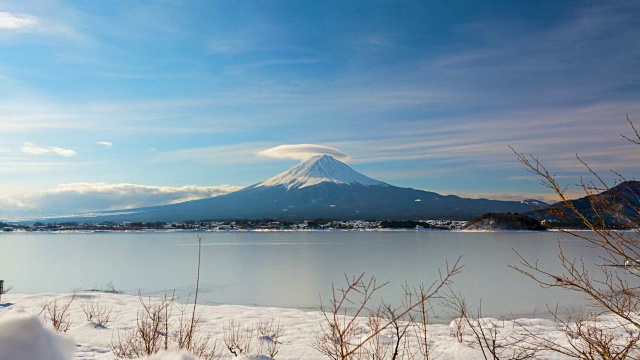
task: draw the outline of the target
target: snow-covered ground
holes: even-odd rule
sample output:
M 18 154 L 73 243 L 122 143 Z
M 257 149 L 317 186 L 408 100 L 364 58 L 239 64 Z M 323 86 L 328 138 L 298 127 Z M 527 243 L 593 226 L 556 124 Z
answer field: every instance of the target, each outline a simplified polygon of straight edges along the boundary
M 72 295 L 41 294 L 37 295 L 9 294 L 3 295 L 0 304 L 0 359 L 34 360 L 39 359 L 65 360 L 70 358 L 77 359 L 116 359 L 110 348 L 117 341 L 118 335 L 135 328 L 138 312 L 141 308 L 140 299 L 136 296 L 118 294 L 89 292 L 77 294 L 69 309 L 70 328 L 66 334 L 60 335 L 52 331 L 50 319 L 42 326 L 46 311 L 42 311 L 45 304 L 57 299 L 59 305 L 65 305 Z M 322 313 L 291 309 L 236 306 L 232 305 L 204 306 L 199 305 L 198 310 L 202 323 L 200 335 L 219 341 L 219 348 L 223 348 L 223 339 L 231 321 L 243 328 L 254 327 L 259 323 L 267 323 L 272 319 L 279 323 L 282 331 L 278 341 L 280 348 L 275 359 L 327 359 L 311 346 L 320 332 L 323 319 Z M 436 325 L 428 326 L 428 334 L 431 345 L 431 356 L 442 360 L 457 359 L 483 359 L 482 353 L 468 326 L 464 330 L 463 342 L 458 342 L 451 334 L 451 325 Z M 538 334 L 562 344 L 569 344 L 561 325 L 549 320 L 537 319 L 518 319 L 514 321 L 499 321 L 493 319 L 501 339 L 525 331 Z M 87 308 L 91 300 L 96 307 L 111 309 L 113 319 L 103 327 L 87 320 L 83 307 Z M 252 350 L 249 355 L 235 357 L 224 348 L 222 359 L 269 359 L 265 346 L 260 350 L 260 334 L 254 330 Z M 191 359 L 190 355 L 174 353 L 155 355 L 152 359 Z M 543 359 L 566 359 L 556 353 L 541 352 L 534 358 Z M 394 339 L 389 331 L 379 338 L 384 343 L 393 343 Z M 413 331 L 409 331 L 410 347 L 416 349 L 417 339 Z M 365 318 L 358 327 L 359 334 L 368 334 Z M 600 324 L 611 324 L 611 318 L 601 317 Z M 178 317 L 179 312 L 175 309 L 171 312 L 174 319 Z M 177 309 L 183 305 L 174 304 Z

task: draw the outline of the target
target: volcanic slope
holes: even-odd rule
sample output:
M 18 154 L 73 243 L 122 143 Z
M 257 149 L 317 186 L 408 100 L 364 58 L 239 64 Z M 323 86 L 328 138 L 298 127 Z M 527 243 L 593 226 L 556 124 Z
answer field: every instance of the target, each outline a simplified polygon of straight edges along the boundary
M 96 214 L 91 221 L 162 221 L 260 219 L 266 218 L 299 220 L 310 219 L 467 219 L 489 212 L 523 212 L 539 208 L 542 206 L 525 202 L 462 198 L 454 195 L 441 195 L 434 192 L 398 187 L 367 177 L 329 155 L 315 156 L 284 172 L 256 184 L 226 195 L 169 205 Z

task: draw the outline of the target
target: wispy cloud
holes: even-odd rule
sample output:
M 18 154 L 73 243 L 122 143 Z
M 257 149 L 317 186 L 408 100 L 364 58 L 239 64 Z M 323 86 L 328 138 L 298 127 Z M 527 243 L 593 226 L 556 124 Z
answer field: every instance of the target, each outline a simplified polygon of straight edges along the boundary
M 254 62 L 241 64 L 235 64 L 227 67 L 227 71 L 232 74 L 237 74 L 249 71 L 272 67 L 285 66 L 307 65 L 311 65 L 320 64 L 326 61 L 326 60 L 319 58 L 282 58 L 280 59 L 272 59 L 262 60 Z
M 35 179 L 34 174 L 58 174 L 62 171 L 73 172 L 83 168 L 86 169 L 94 164 L 90 162 L 54 161 L 35 161 L 13 160 L 6 161 L 2 161 L 3 166 L 0 169 L 0 174 L 7 174 L 25 176 L 29 176 L 28 179 Z M 24 179 L 21 184 L 24 184 Z
M 376 33 L 371 33 L 373 34 L 368 34 L 361 39 L 364 44 L 372 46 L 377 46 L 386 47 L 394 45 L 393 37 L 388 34 Z
M 342 161 L 350 161 L 350 156 L 344 152 L 336 148 L 322 145 L 310 144 L 292 144 L 290 145 L 281 145 L 263 150 L 259 151 L 258 155 L 262 157 L 266 157 L 282 159 L 286 159 L 305 160 L 316 155 L 330 155 Z
M 97 141 L 96 144 L 99 145 L 109 148 L 111 148 L 113 145 L 113 143 L 108 141 Z
M 211 146 L 164 152 L 159 152 L 155 161 L 160 162 L 171 162 L 194 161 L 213 164 L 234 164 L 255 162 L 260 158 L 256 155 L 260 149 L 270 145 L 260 142 L 254 143 L 242 143 L 230 145 Z
M 233 38 L 229 37 L 230 38 L 218 38 L 210 40 L 207 46 L 207 48 L 210 52 L 218 54 L 234 54 L 245 51 L 251 47 L 250 43 L 246 39 L 238 37 Z
M 56 43 L 49 40 L 56 38 L 71 40 L 78 44 L 85 44 L 83 45 L 95 44 L 95 40 L 91 36 L 89 32 L 74 28 L 77 21 L 73 24 L 68 20 L 72 18 L 77 20 L 85 15 L 72 9 L 57 3 L 55 12 L 49 12 L 37 7 L 31 9 L 30 13 L 22 12 L 0 12 L 0 35 L 25 34 L 25 33 L 34 34 L 46 38 L 49 45 Z M 0 40 L 9 40 L 3 35 Z M 17 42 L 7 42 L 14 45 Z M 24 9 L 29 9 L 28 4 Z
M 45 129 L 88 129 L 93 130 L 136 129 L 159 132 L 237 132 L 239 122 L 253 128 L 273 128 L 278 126 L 300 123 L 300 118 L 319 111 L 327 113 L 374 114 L 378 112 L 440 104 L 451 96 L 444 90 L 383 86 L 352 87 L 348 85 L 331 90 L 308 88 L 299 89 L 264 84 L 258 87 L 250 87 L 210 93 L 205 96 L 175 97 L 164 99 L 138 99 L 133 101 L 76 103 L 72 102 L 57 102 L 51 99 L 36 96 L 26 99 L 8 99 L 0 102 L 0 109 L 4 110 L 0 117 L 0 132 L 15 132 Z M 180 119 L 184 124 L 179 128 L 167 126 L 168 120 Z M 260 109 L 276 107 L 287 111 L 269 110 L 266 114 Z M 215 119 L 202 113 L 221 113 Z M 217 126 L 207 126 L 215 120 Z
M 225 184 L 216 186 L 197 186 L 193 185 L 179 187 L 155 186 L 123 183 L 119 184 L 95 183 L 74 183 L 70 184 L 63 184 L 51 189 L 34 193 L 29 193 L 0 198 L 0 216 L 9 217 L 18 217 L 74 214 L 93 211 L 106 210 L 128 209 L 169 204 L 217 196 L 239 190 L 242 187 Z
M 38 19 L 34 16 L 23 14 L 16 14 L 8 12 L 0 12 L 0 30 L 20 30 L 22 31 L 34 28 L 38 25 Z
M 206 50 L 210 53 L 218 55 L 235 55 L 253 52 L 262 51 L 266 49 L 271 51 L 284 45 L 283 38 L 283 25 L 275 23 L 260 13 L 247 13 L 238 19 L 222 19 L 214 20 L 213 30 L 206 45 Z
M 55 146 L 43 147 L 37 145 L 32 143 L 27 142 L 23 146 L 21 150 L 24 153 L 36 155 L 42 155 L 52 153 L 64 157 L 72 157 L 76 155 L 76 151 Z
M 25 153 L 36 155 L 40 155 L 48 153 L 52 152 L 51 151 L 50 149 L 42 147 L 40 147 L 32 143 L 25 143 L 21 150 L 24 154 Z
M 354 163 L 372 163 L 390 161 L 434 160 L 456 163 L 463 162 L 496 168 L 504 168 L 515 164 L 515 157 L 509 146 L 514 147 L 517 151 L 534 154 L 546 160 L 550 166 L 563 165 L 567 162 L 576 163 L 575 154 L 582 156 L 598 169 L 608 169 L 615 164 L 631 169 L 640 157 L 635 146 L 618 136 L 626 131 L 623 108 L 640 115 L 640 107 L 634 103 L 604 103 L 599 105 L 529 112 L 522 111 L 497 117 L 463 117 L 454 121 L 433 122 L 427 127 L 420 127 L 421 121 L 397 124 L 386 129 L 385 137 L 363 140 L 351 140 L 327 143 L 350 152 Z
M 416 78 L 426 79 L 425 74 L 434 82 L 455 87 L 459 93 L 476 93 L 474 104 L 491 103 L 494 107 L 511 108 L 530 108 L 591 103 L 605 100 L 618 99 L 638 83 L 635 60 L 640 54 L 640 48 L 630 45 L 640 34 L 634 14 L 638 6 L 619 2 L 610 2 L 603 5 L 576 7 L 569 18 L 552 26 L 524 33 L 505 31 L 506 23 L 496 23 L 479 20 L 466 26 L 462 32 L 484 40 L 483 46 L 467 48 L 458 53 L 450 52 L 442 56 L 424 61 L 417 71 Z
M 69 149 L 62 148 L 60 147 L 53 146 L 48 149 L 52 150 L 50 151 L 58 155 L 65 157 L 72 157 L 76 155 L 76 151 Z

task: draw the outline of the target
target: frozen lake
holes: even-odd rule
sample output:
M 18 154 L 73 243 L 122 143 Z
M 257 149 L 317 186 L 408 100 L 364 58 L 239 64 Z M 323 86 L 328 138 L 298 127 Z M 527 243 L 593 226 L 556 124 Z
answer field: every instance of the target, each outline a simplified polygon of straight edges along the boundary
M 65 233 L 0 233 L 0 278 L 17 293 L 68 292 L 73 290 L 105 287 L 109 282 L 124 292 L 154 295 L 175 292 L 184 298 L 194 290 L 197 260 L 197 235 L 203 236 L 200 302 L 318 309 L 320 297 L 329 299 L 332 283 L 341 286 L 345 275 L 373 274 L 382 282 L 390 282 L 380 293 L 386 301 L 397 302 L 402 296 L 401 285 L 418 286 L 422 283 L 431 283 L 438 275 L 438 269 L 462 256 L 463 272 L 454 279 L 454 287 L 463 294 L 472 306 L 482 299 L 484 314 L 491 315 L 543 316 L 547 305 L 554 307 L 582 303 L 581 298 L 560 289 L 542 289 L 536 283 L 508 267 L 519 262 L 513 249 L 546 267 L 557 268 L 557 251 L 559 240 L 568 254 L 583 255 L 586 263 L 600 263 L 595 254 L 574 238 L 558 232 L 538 233 L 518 232 L 476 233 L 436 231 L 352 232 L 327 231 L 323 232 L 233 232 Z

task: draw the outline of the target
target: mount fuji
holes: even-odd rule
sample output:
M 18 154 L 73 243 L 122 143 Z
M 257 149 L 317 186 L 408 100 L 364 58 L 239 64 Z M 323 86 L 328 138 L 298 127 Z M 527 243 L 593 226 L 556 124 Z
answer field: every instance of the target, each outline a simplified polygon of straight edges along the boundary
M 393 186 L 366 176 L 328 155 L 315 156 L 284 172 L 258 183 L 232 193 L 215 197 L 162 206 L 97 213 L 90 217 L 78 216 L 77 220 L 96 221 L 162 221 L 260 219 L 266 218 L 300 220 L 309 219 L 342 219 L 346 220 L 365 219 L 468 219 L 489 212 L 524 212 L 541 208 L 543 203 L 462 198 L 454 195 L 443 195 L 433 192 Z
M 287 190 L 296 189 L 317 185 L 324 183 L 347 184 L 357 184 L 367 186 L 389 186 L 388 184 L 375 180 L 357 172 L 345 164 L 328 155 L 317 155 L 286 171 L 248 188 L 272 187 L 285 186 Z

